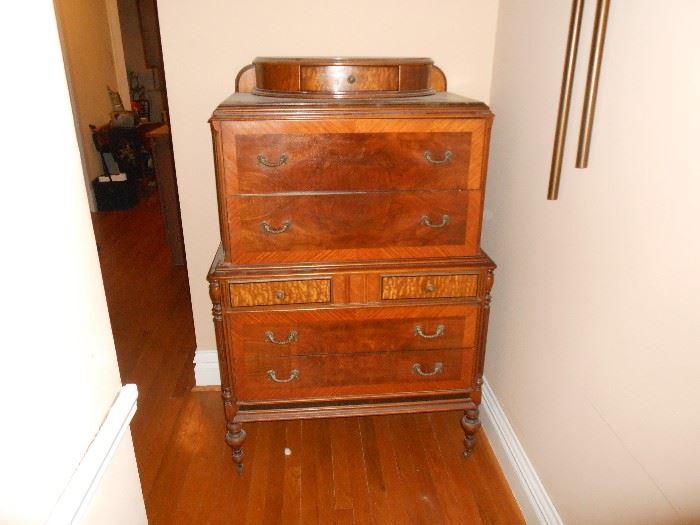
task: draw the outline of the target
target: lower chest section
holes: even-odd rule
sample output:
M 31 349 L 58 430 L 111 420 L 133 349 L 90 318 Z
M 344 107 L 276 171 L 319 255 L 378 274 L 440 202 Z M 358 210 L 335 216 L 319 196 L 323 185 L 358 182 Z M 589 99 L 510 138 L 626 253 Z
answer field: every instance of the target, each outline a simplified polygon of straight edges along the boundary
M 470 383 L 474 371 L 478 324 L 480 313 L 478 305 L 454 305 L 433 306 L 321 309 L 313 311 L 278 311 L 228 314 L 227 320 L 232 348 L 232 372 L 236 378 L 237 395 L 240 400 L 294 399 L 359 396 L 446 389 L 465 389 Z
M 242 408 L 263 404 L 312 402 L 317 406 L 328 404 L 327 410 L 360 402 L 379 403 L 399 397 L 410 399 L 423 396 L 469 398 L 478 384 L 481 373 L 491 271 L 493 266 L 485 260 L 479 265 L 431 269 L 419 268 L 364 269 L 283 275 L 229 276 L 215 281 L 221 296 L 224 366 L 234 388 L 236 403 Z

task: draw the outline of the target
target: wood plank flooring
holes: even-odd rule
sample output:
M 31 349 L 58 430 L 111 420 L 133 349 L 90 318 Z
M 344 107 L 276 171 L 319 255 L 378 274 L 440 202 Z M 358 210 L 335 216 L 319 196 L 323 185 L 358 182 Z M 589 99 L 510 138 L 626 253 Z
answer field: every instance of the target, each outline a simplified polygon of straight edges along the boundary
M 525 523 L 482 432 L 472 458 L 465 459 L 461 456 L 463 436 L 458 412 L 246 424 L 245 473 L 237 475 L 223 439 L 224 427 L 221 401 L 217 391 L 191 392 L 194 384 L 192 361 L 195 345 L 186 269 L 171 266 L 156 192 L 132 210 L 92 214 L 122 380 L 139 385 L 138 409 L 131 425 L 149 524 L 377 524 L 518 524 Z

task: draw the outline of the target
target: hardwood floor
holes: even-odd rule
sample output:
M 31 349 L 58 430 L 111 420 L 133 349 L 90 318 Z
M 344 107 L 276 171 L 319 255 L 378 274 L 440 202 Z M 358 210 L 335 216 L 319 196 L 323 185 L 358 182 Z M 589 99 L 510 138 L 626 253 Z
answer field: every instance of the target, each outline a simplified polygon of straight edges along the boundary
M 156 192 L 132 210 L 92 214 L 122 380 L 139 385 L 138 409 L 131 425 L 149 524 L 228 524 L 232 523 L 271 524 L 521 524 L 523 519 L 483 433 L 471 458 L 465 460 L 461 454 L 463 437 L 458 412 L 246 424 L 245 473 L 237 475 L 222 437 L 224 429 L 221 401 L 217 391 L 191 392 L 194 384 L 192 360 L 195 344 L 186 270 L 171 265 Z

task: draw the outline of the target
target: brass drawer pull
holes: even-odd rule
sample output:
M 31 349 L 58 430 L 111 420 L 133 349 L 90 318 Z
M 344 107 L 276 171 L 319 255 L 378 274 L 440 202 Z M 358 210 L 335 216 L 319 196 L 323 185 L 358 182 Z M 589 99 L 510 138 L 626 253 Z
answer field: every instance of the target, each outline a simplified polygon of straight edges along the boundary
M 443 362 L 436 362 L 432 371 L 428 372 L 423 371 L 421 364 L 415 363 L 412 368 L 414 373 L 421 376 L 427 377 L 436 375 L 442 372 L 443 368 Z
M 356 81 L 356 79 L 354 75 L 351 75 L 347 77 L 347 82 L 350 84 L 354 84 Z
M 438 224 L 431 223 L 430 218 L 426 215 L 421 216 L 421 224 L 433 228 L 441 228 L 447 226 L 449 223 L 449 215 L 442 215 L 442 222 Z
M 264 154 L 257 155 L 257 160 L 258 164 L 264 165 L 264 166 L 273 168 L 282 166 L 288 162 L 288 155 L 284 154 L 280 155 L 278 162 L 274 162 L 268 161 Z
M 298 332 L 295 330 L 291 330 L 286 340 L 279 341 L 275 339 L 273 331 L 266 331 L 265 336 L 268 342 L 278 345 L 286 345 L 297 341 Z
M 424 291 L 426 293 L 431 293 L 435 291 L 435 288 L 433 284 L 429 282 L 425 284 Z
M 277 290 L 275 293 L 275 298 L 278 300 L 284 300 L 285 298 L 285 292 L 282 290 Z
M 277 383 L 288 383 L 293 381 L 299 378 L 299 371 L 296 369 L 292 369 L 289 378 L 285 379 L 281 379 L 277 378 L 276 372 L 273 370 L 268 370 L 267 373 L 269 379 Z
M 424 159 L 433 164 L 444 164 L 449 163 L 452 157 L 453 153 L 449 150 L 447 150 L 444 155 L 442 160 L 436 160 L 432 158 L 432 153 L 429 151 L 425 151 L 423 154 Z
M 416 325 L 414 333 L 415 336 L 419 336 L 425 339 L 433 339 L 444 335 L 445 330 L 445 326 L 441 324 L 436 326 L 436 331 L 432 334 L 425 334 L 422 329 L 422 325 Z
M 271 234 L 280 234 L 285 232 L 289 230 L 291 226 L 291 221 L 285 220 L 280 228 L 273 228 L 268 221 L 262 221 L 261 226 L 263 232 Z

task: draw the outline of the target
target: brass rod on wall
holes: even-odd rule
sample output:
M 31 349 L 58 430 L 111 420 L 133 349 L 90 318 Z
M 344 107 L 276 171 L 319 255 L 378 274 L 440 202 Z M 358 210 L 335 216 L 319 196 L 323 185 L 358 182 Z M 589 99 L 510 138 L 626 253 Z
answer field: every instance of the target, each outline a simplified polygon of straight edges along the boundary
M 554 142 L 547 200 L 556 200 L 558 195 L 564 149 L 571 97 L 576 61 L 584 0 L 573 0 L 571 14 L 564 66 Z
M 586 168 L 588 164 L 592 129 L 596 105 L 598 86 L 606 32 L 610 0 L 597 0 L 595 17 L 589 62 L 580 131 L 576 164 L 576 168 Z

